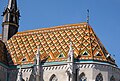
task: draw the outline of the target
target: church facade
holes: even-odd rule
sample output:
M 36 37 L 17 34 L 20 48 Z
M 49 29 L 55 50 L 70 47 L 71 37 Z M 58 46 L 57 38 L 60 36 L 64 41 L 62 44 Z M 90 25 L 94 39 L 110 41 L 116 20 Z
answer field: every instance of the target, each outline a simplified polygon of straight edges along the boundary
M 7 7 L 3 13 L 2 32 L 0 43 L 0 81 L 120 81 L 120 70 L 116 64 L 115 61 L 105 48 L 96 35 L 89 23 L 85 22 L 81 23 L 58 26 L 48 28 L 44 28 L 19 32 L 18 31 L 19 25 L 19 21 L 20 13 L 17 7 L 17 1 L 15 0 L 7 0 L 9 1 Z

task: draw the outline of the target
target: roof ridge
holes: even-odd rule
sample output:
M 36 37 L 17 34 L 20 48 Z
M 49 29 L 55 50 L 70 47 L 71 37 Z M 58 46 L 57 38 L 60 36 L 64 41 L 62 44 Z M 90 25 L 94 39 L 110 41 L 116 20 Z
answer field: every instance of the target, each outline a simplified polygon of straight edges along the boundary
M 19 36 L 21 34 L 34 32 L 38 31 L 41 32 L 39 31 L 44 32 L 49 32 L 47 30 L 58 29 L 59 31 L 59 28 L 62 28 L 73 25 L 86 25 L 87 23 L 86 22 L 82 22 L 82 23 L 71 24 L 67 24 L 58 26 L 52 26 L 48 28 L 41 28 L 30 30 L 23 31 L 21 32 L 16 32 L 18 33 L 14 35 L 17 36 Z M 70 26 L 69 28 L 71 28 Z M 67 29 L 67 28 L 66 27 L 66 29 Z M 54 31 L 55 31 L 56 30 L 54 30 Z

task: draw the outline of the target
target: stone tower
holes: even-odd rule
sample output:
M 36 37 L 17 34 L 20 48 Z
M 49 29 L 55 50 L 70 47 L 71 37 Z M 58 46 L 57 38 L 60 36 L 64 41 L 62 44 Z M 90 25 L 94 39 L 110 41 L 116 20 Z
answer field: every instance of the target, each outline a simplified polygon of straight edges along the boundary
M 8 40 L 15 34 L 18 32 L 19 24 L 19 19 L 20 15 L 19 11 L 17 7 L 17 1 L 15 0 L 9 0 L 7 7 L 3 13 L 3 17 L 2 30 L 2 39 L 4 42 Z

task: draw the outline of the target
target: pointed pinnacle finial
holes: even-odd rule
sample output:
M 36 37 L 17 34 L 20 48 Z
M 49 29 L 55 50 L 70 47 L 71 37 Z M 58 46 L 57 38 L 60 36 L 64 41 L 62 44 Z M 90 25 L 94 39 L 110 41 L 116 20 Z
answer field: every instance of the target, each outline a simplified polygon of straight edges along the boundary
M 73 54 L 72 42 L 71 40 L 70 42 L 69 49 L 70 47 L 69 51 L 68 56 L 72 54 Z
M 38 46 L 37 49 L 37 54 L 41 53 L 40 52 L 40 46 Z
M 39 64 L 40 58 L 40 47 L 38 45 L 37 50 L 36 57 L 35 57 L 37 64 Z
M 73 62 L 74 60 L 74 54 L 72 46 L 72 42 L 70 40 L 70 43 L 69 48 L 70 48 L 68 54 L 68 62 Z
M 70 41 L 70 48 L 72 48 L 72 41 Z
M 17 1 L 15 0 L 9 0 L 8 5 L 8 9 L 13 9 L 17 10 Z
M 87 9 L 87 22 L 89 25 L 89 9 Z

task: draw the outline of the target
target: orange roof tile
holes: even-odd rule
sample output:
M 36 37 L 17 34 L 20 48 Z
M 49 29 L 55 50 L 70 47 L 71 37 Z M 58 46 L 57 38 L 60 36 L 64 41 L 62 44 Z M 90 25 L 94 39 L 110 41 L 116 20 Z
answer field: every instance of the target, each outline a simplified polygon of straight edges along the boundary
M 46 28 L 34 30 L 27 31 L 23 32 L 19 32 L 15 35 L 9 40 L 7 42 L 7 46 L 8 52 L 11 56 L 11 59 L 9 59 L 9 63 L 12 64 L 12 61 L 14 64 L 18 64 L 21 63 L 22 59 L 25 58 L 26 58 L 26 64 L 35 62 L 34 61 L 34 58 L 37 50 L 37 46 L 40 46 L 41 59 L 43 60 L 47 58 L 48 58 L 47 60 L 48 62 L 55 61 L 65 61 L 67 60 L 67 56 L 69 48 L 69 42 L 72 41 L 73 45 L 74 52 L 75 56 L 76 59 L 93 60 L 103 61 L 111 63 L 115 63 L 110 57 L 109 60 L 106 56 L 108 55 L 108 53 L 98 38 L 95 34 L 92 28 L 86 23 L 80 23 L 78 24 L 72 24 L 68 25 L 58 26 L 51 28 Z M 63 57 L 59 57 L 60 54 L 63 54 L 60 56 L 65 56 Z

